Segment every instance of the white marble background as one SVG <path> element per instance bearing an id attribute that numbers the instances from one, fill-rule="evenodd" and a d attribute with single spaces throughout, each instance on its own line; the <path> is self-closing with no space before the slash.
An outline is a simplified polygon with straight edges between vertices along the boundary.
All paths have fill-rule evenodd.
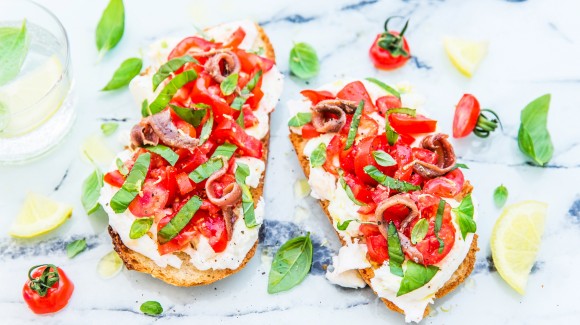
<path id="1" fill-rule="evenodd" d="M 577 184 L 580 179 L 580 34 L 580 1 L 561 1 L 381 1 L 369 0 L 151 1 L 126 0 L 126 30 L 122 42 L 98 64 L 93 32 L 107 0 L 47 0 L 41 1 L 61 19 L 69 33 L 78 101 L 78 120 L 64 144 L 43 159 L 23 166 L 0 167 L 0 230 L 0 324 L 41 323 L 53 324 L 118 323 L 213 323 L 292 324 L 299 322 L 330 324 L 363 323 L 403 323 L 403 317 L 386 309 L 370 290 L 346 290 L 329 284 L 321 274 L 320 266 L 339 245 L 320 209 L 312 199 L 293 199 L 293 182 L 303 176 L 287 138 L 286 122 L 289 115 L 283 102 L 297 97 L 300 89 L 317 86 L 342 77 L 379 77 L 390 83 L 408 80 L 426 99 L 425 108 L 440 121 L 441 129 L 449 133 L 454 106 L 464 92 L 476 94 L 483 106 L 495 109 L 501 115 L 505 130 L 482 142 L 472 137 L 456 142 L 456 153 L 472 168 L 465 173 L 474 185 L 480 205 L 478 228 L 481 243 L 476 271 L 457 291 L 438 301 L 424 324 L 543 324 L 550 323 L 571 324 L 580 322 L 578 302 L 580 258 L 580 191 Z M 175 288 L 140 273 L 125 270 L 112 280 L 102 280 L 96 273 L 96 262 L 112 248 L 106 231 L 106 216 L 87 216 L 80 203 L 80 185 L 91 169 L 80 157 L 80 144 L 90 135 L 99 132 L 100 123 L 111 118 L 122 119 L 121 128 L 128 129 L 140 115 L 128 92 L 99 93 L 121 61 L 136 54 L 154 39 L 170 35 L 186 35 L 194 31 L 194 24 L 201 27 L 246 17 L 263 24 L 276 49 L 279 67 L 288 75 L 288 55 L 293 42 L 305 41 L 317 48 L 322 64 L 321 75 L 307 83 L 288 76 L 282 99 L 272 119 L 271 151 L 266 180 L 266 215 L 268 230 L 262 234 L 264 256 L 259 252 L 241 273 L 209 286 L 194 288 Z M 506 285 L 490 264 L 489 236 L 500 211 L 492 203 L 492 190 L 503 182 L 510 191 L 509 204 L 530 198 L 550 203 L 546 230 L 535 270 L 530 277 L 526 295 L 521 297 Z M 268 253 L 292 234 L 311 231 L 316 241 L 315 267 L 305 281 L 292 291 L 276 295 L 267 295 Z M 62 266 L 77 286 L 69 307 L 56 315 L 39 317 L 31 313 L 21 299 L 21 290 L 29 266 L 49 262 Z M 15 241 L 5 233 L 28 191 L 35 191 L 74 205 L 73 218 L 56 231 L 34 241 Z M 518 151 L 516 138 L 520 110 L 533 99 L 545 93 L 553 94 L 549 125 L 555 147 L 554 157 L 546 168 L 531 167 Z M 377 72 L 367 58 L 367 50 L 386 17 L 399 14 L 412 17 L 408 35 L 415 59 L 396 72 Z M 490 40 L 489 54 L 472 80 L 461 76 L 451 65 L 444 52 L 441 39 L 447 35 Z M 70 261 L 64 253 L 64 243 L 86 236 L 90 249 Z M 159 300 L 166 310 L 162 317 L 154 318 L 140 314 L 139 305 L 146 300 Z M 294 211 L 298 206 L 309 210 L 309 217 L 296 221 Z"/>

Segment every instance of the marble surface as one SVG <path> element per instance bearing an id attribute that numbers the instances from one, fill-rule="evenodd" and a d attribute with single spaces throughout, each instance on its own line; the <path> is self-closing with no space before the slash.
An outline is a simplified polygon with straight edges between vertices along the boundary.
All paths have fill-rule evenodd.
<path id="1" fill-rule="evenodd" d="M 441 129 L 449 133 L 454 106 L 464 92 L 476 94 L 483 106 L 495 109 L 502 117 L 505 129 L 484 141 L 471 137 L 454 143 L 461 161 L 471 166 L 465 173 L 474 185 L 480 211 L 478 223 L 480 250 L 474 273 L 458 290 L 437 302 L 423 324 L 458 324 L 468 321 L 474 324 L 514 324 L 579 323 L 580 317 L 577 294 L 580 290 L 578 277 L 580 237 L 580 192 L 576 184 L 580 178 L 580 96 L 580 22 L 578 1 L 482 1 L 393 1 L 357 0 L 321 1 L 287 0 L 231 1 L 148 1 L 126 0 L 126 30 L 122 42 L 98 64 L 93 33 L 106 0 L 52 0 L 41 2 L 56 13 L 69 32 L 76 85 L 78 120 L 63 145 L 33 164 L 0 168 L 0 231 L 0 312 L 3 324 L 41 323 L 54 324 L 107 323 L 282 323 L 403 323 L 403 317 L 385 308 L 370 289 L 348 290 L 331 285 L 324 277 L 322 267 L 338 249 L 338 240 L 314 200 L 294 198 L 293 183 L 304 177 L 288 141 L 286 100 L 298 97 L 298 91 L 345 77 L 379 77 L 389 83 L 408 81 L 425 97 L 425 109 L 440 121 Z M 275 47 L 280 68 L 287 76 L 283 97 L 272 119 L 271 150 L 266 180 L 266 218 L 257 254 L 242 272 L 217 283 L 199 288 L 175 288 L 140 273 L 124 270 L 114 279 L 102 280 L 95 269 L 99 259 L 113 249 L 106 231 L 106 215 L 86 215 L 80 203 L 80 186 L 92 167 L 81 158 L 80 146 L 88 136 L 98 133 L 101 122 L 116 119 L 126 131 L 140 114 L 128 91 L 105 93 L 99 92 L 120 62 L 137 54 L 155 39 L 169 35 L 183 36 L 205 26 L 247 17 L 263 24 Z M 489 241 L 491 230 L 501 211 L 493 205 L 492 190 L 503 182 L 510 191 L 508 204 L 531 198 L 549 203 L 546 229 L 538 259 L 528 283 L 526 296 L 520 296 L 505 284 L 491 264 Z M 63 267 L 77 287 L 68 307 L 56 315 L 40 317 L 31 313 L 21 299 L 21 290 L 29 266 L 50 261 Z M 271 254 L 287 238 L 310 230 L 315 242 L 315 261 L 310 275 L 294 291 L 268 296 L 266 289 Z M 72 219 L 56 231 L 32 241 L 13 240 L 5 233 L 29 190 L 75 205 Z M 544 168 L 531 166 L 517 148 L 518 113 L 529 101 L 545 93 L 553 94 L 548 124 L 555 144 L 554 159 Z M 393 15 L 412 17 L 408 33 L 414 57 L 405 67 L 394 72 L 377 72 L 367 58 L 367 50 L 386 17 Z M 489 54 L 472 80 L 465 78 L 452 67 L 443 50 L 442 40 L 445 35 L 490 40 Z M 288 76 L 288 55 L 294 41 L 312 43 L 321 57 L 321 74 L 307 83 Z M 71 261 L 65 256 L 64 244 L 78 238 L 87 238 L 89 249 Z M 158 300 L 166 311 L 159 319 L 141 315 L 139 305 L 146 300 Z M 117 139 L 110 139 L 112 151 L 119 146 Z M 296 210 L 306 211 L 306 217 L 296 218 Z"/>

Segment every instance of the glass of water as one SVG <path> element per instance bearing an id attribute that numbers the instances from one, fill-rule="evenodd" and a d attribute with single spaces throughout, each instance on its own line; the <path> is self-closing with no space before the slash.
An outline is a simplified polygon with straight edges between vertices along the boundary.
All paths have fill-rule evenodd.
<path id="1" fill-rule="evenodd" d="M 24 162 L 40 156 L 59 144 L 70 129 L 75 117 L 75 112 L 71 92 L 72 76 L 68 38 L 65 29 L 55 15 L 42 6 L 28 0 L 0 0 L 0 64 L 5 64 L 0 69 L 0 164 L 10 164 Z"/>

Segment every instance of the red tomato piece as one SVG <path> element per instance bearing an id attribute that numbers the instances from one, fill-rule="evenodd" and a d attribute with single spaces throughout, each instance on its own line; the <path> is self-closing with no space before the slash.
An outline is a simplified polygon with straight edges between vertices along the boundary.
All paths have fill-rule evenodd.
<path id="1" fill-rule="evenodd" d="M 118 170 L 114 170 L 114 171 L 109 172 L 104 175 L 104 181 L 112 186 L 118 187 L 121 188 L 125 180 L 125 176 L 122 175 Z"/>
<path id="2" fill-rule="evenodd" d="M 438 207 L 438 201 L 437 204 L 425 209 L 421 212 L 421 218 L 425 218 L 429 221 L 429 229 L 425 238 L 415 246 L 423 256 L 425 265 L 432 265 L 437 263 L 443 259 L 451 250 L 455 242 L 455 233 L 456 231 L 452 223 L 450 213 L 450 206 L 446 204 L 444 215 L 443 215 L 441 228 L 438 234 L 439 238 L 441 238 L 444 244 L 443 251 L 439 253 L 440 244 L 435 235 L 434 228 L 436 216 L 436 212 Z M 420 219 L 420 218 L 415 218 L 407 228 L 406 232 L 409 237 L 411 230 Z"/>
<path id="3" fill-rule="evenodd" d="M 378 108 L 378 112 L 383 116 L 384 116 L 388 109 L 401 108 L 402 104 L 400 99 L 392 95 L 388 95 L 378 98 L 376 101 L 376 107 Z"/>
<path id="4" fill-rule="evenodd" d="M 409 134 L 430 133 L 436 130 L 437 121 L 427 118 L 422 115 L 417 115 L 414 117 L 407 115 L 394 113 L 396 114 L 390 114 L 388 117 L 390 125 L 394 128 L 397 133 L 404 134 Z"/>
<path id="5" fill-rule="evenodd" d="M 326 171 L 335 175 L 338 175 L 338 168 L 341 163 L 340 157 L 344 150 L 346 139 L 343 135 L 338 134 L 332 138 L 327 147 L 327 157 L 323 167 Z"/>
<path id="6" fill-rule="evenodd" d="M 464 181 L 464 176 L 460 169 L 456 169 L 443 176 L 435 178 L 430 180 L 426 182 L 423 188 L 424 192 L 436 195 L 440 197 L 451 198 L 456 196 L 460 192 L 463 187 Z"/>
<path id="7" fill-rule="evenodd" d="M 247 73 L 251 73 L 251 72 L 256 70 L 256 69 L 260 70 L 264 73 L 268 72 L 274 66 L 275 62 L 271 60 L 264 57 L 259 56 L 255 54 L 246 52 L 245 50 L 238 49 L 233 52 L 238 56 L 241 64 L 241 70 Z"/>
<path id="8" fill-rule="evenodd" d="M 359 229 L 365 237 L 366 244 L 368 249 L 368 254 L 370 259 L 375 262 L 382 265 L 383 263 L 389 259 L 387 240 L 383 236 L 376 225 L 362 224 Z"/>
<path id="9" fill-rule="evenodd" d="M 354 196 L 357 200 L 361 201 L 367 204 L 369 204 L 373 202 L 372 198 L 373 196 L 372 188 L 362 182 L 356 177 L 353 175 L 348 174 L 344 174 L 344 179 L 352 191 Z"/>
<path id="10" fill-rule="evenodd" d="M 305 139 L 309 139 L 317 137 L 321 134 L 320 133 L 316 131 L 316 130 L 312 123 L 310 122 L 302 127 L 302 137 Z"/>
<path id="11" fill-rule="evenodd" d="M 376 107 L 374 106 L 373 102 L 364 85 L 361 81 L 355 81 L 348 84 L 337 94 L 336 98 L 354 101 L 358 103 L 362 99 L 364 102 L 364 107 L 363 111 L 366 115 L 376 111 Z"/>
<path id="12" fill-rule="evenodd" d="M 304 90 L 300 92 L 300 93 L 313 103 L 311 105 L 315 105 L 324 100 L 334 99 L 335 97 L 331 92 L 327 91 L 306 90 Z"/>
<path id="13" fill-rule="evenodd" d="M 58 312 L 67 305 L 74 291 L 74 285 L 61 268 L 57 267 L 56 269 L 59 277 L 59 282 L 55 283 L 47 290 L 46 295 L 41 297 L 38 292 L 37 292 L 30 287 L 31 281 L 29 278 L 23 286 L 22 293 L 23 297 L 29 308 L 36 314 L 45 314 Z M 47 266 L 45 265 L 37 268 L 33 271 L 31 275 L 33 279 L 39 279 Z"/>
<path id="14" fill-rule="evenodd" d="M 403 48 L 408 54 L 408 56 L 401 55 L 397 56 L 393 56 L 388 50 L 381 48 L 378 44 L 380 38 L 382 34 L 378 34 L 373 43 L 369 51 L 369 55 L 374 66 L 378 69 L 387 70 L 391 70 L 396 69 L 402 66 L 410 59 L 411 55 L 410 48 L 406 39 L 403 36 Z M 395 31 L 390 31 L 388 32 L 394 35 L 399 35 L 399 33 Z"/>
<path id="15" fill-rule="evenodd" d="M 259 120 L 255 116 L 252 110 L 248 105 L 244 105 L 242 109 L 244 114 L 244 127 L 247 128 L 253 127 L 259 123 Z"/>
<path id="16" fill-rule="evenodd" d="M 412 148 L 413 157 L 419 160 L 432 164 L 436 164 L 437 162 L 437 154 L 434 152 L 426 149 L 420 148 L 414 147 L 416 148 Z"/>
<path id="17" fill-rule="evenodd" d="M 223 252 L 227 246 L 228 242 L 228 238 L 225 221 L 222 213 L 212 215 L 206 214 L 201 217 L 196 219 L 195 223 L 197 228 L 203 236 L 207 238 L 209 243 L 213 250 L 217 253 Z"/>
<path id="18" fill-rule="evenodd" d="M 468 135 L 474 130 L 477 124 L 481 111 L 480 105 L 477 99 L 473 95 L 469 94 L 464 94 L 457 105 L 454 116 L 453 125 L 453 137 L 458 138 L 466 137 Z"/>
<path id="19" fill-rule="evenodd" d="M 214 130 L 211 136 L 216 142 L 221 143 L 227 140 L 237 146 L 242 153 L 244 155 L 256 158 L 262 158 L 262 142 L 259 140 L 247 134 L 244 129 L 239 126 L 236 122 L 230 119 L 224 119 Z"/>
<path id="20" fill-rule="evenodd" d="M 168 60 L 179 57 L 184 56 L 189 50 L 194 48 L 203 51 L 208 51 L 212 49 L 220 47 L 222 43 L 211 42 L 199 37 L 194 36 L 192 37 L 188 37 L 184 39 L 179 43 L 177 45 L 171 52 L 168 57 Z"/>
<path id="21" fill-rule="evenodd" d="M 227 43 L 226 43 L 222 46 L 225 48 L 236 48 L 241 44 L 244 39 L 246 35 L 245 31 L 240 27 L 230 36 L 230 38 Z"/>
<path id="22" fill-rule="evenodd" d="M 177 186 L 181 195 L 185 195 L 193 190 L 194 188 L 188 175 L 188 174 L 182 172 L 178 174 L 177 173 L 176 178 Z"/>
<path id="23" fill-rule="evenodd" d="M 141 191 L 129 205 L 129 209 L 134 216 L 139 217 L 151 217 L 160 211 L 164 209 L 169 199 L 170 193 L 167 184 L 167 179 L 160 176 L 161 178 L 147 178 L 142 186 Z"/>

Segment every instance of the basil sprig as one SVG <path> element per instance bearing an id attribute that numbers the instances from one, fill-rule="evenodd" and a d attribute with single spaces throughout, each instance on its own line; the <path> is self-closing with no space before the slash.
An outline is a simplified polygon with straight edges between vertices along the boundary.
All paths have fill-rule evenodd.
<path id="1" fill-rule="evenodd" d="M 137 76 L 140 72 L 142 68 L 143 63 L 140 58 L 129 58 L 121 63 L 121 64 L 114 73 L 112 78 L 102 90 L 103 91 L 107 91 L 119 89 L 127 86 L 133 78 Z"/>
<path id="2" fill-rule="evenodd" d="M 414 262 L 409 259 L 406 263 L 406 269 L 398 291 L 396 295 L 399 296 L 406 294 L 415 290 L 423 286 L 429 282 L 435 275 L 439 271 L 438 267 L 433 265 L 425 266 Z"/>
<path id="3" fill-rule="evenodd" d="M 477 229 L 477 225 L 473 218 L 474 214 L 474 208 L 472 200 L 471 194 L 469 194 L 463 198 L 459 206 L 452 211 L 457 215 L 457 222 L 460 228 L 463 239 L 465 239 L 467 233 L 475 233 Z"/>
<path id="4" fill-rule="evenodd" d="M 508 196 L 509 193 L 507 188 L 502 184 L 496 188 L 493 195 L 494 199 L 494 201 L 497 207 L 503 207 L 505 204 L 507 200 Z"/>
<path id="5" fill-rule="evenodd" d="M 394 130 L 390 124 L 388 117 L 388 116 L 389 115 L 385 116 L 385 132 L 387 140 L 390 146 L 393 146 L 397 141 L 399 137 L 399 134 Z"/>
<path id="6" fill-rule="evenodd" d="M 522 111 L 520 116 L 521 122 L 518 134 L 518 144 L 521 152 L 533 160 L 537 165 L 542 166 L 548 163 L 552 156 L 554 150 L 550 134 L 547 128 L 547 117 L 549 109 L 551 96 L 550 94 L 546 94 L 529 103 Z"/>
<path id="7" fill-rule="evenodd" d="M 116 158 L 115 163 L 118 171 L 124 176 L 126 176 L 129 172 L 128 168 L 126 167 L 124 163 L 120 158 Z"/>
<path id="8" fill-rule="evenodd" d="M 246 101 L 249 97 L 250 93 L 255 87 L 262 76 L 263 74 L 262 70 L 259 70 L 246 85 L 240 92 L 240 95 L 235 98 L 231 105 L 231 107 L 237 110 L 241 110 L 242 107 Z"/>
<path id="9" fill-rule="evenodd" d="M 345 151 L 351 148 L 354 143 L 361 117 L 364 105 L 364 101 L 362 99 L 359 103 L 357 108 L 353 116 L 351 124 L 349 130 L 346 143 L 344 149 Z"/>
<path id="10" fill-rule="evenodd" d="M 140 307 L 141 312 L 142 312 L 147 315 L 155 316 L 159 315 L 163 313 L 163 308 L 159 302 L 155 301 L 145 301 Z"/>
<path id="11" fill-rule="evenodd" d="M 384 151 L 382 150 L 377 150 L 372 152 L 372 155 L 377 164 L 384 167 L 387 167 L 396 165 L 397 163 L 393 157 Z"/>
<path id="12" fill-rule="evenodd" d="M 155 91 L 160 84 L 172 74 L 176 71 L 183 67 L 187 63 L 193 62 L 198 63 L 198 61 L 189 55 L 185 55 L 185 56 L 174 58 L 165 63 L 166 64 L 161 65 L 157 72 L 152 76 L 153 91 Z"/>
<path id="13" fill-rule="evenodd" d="M 96 45 L 99 52 L 99 57 L 101 57 L 108 51 L 116 46 L 119 42 L 124 34 L 125 12 L 124 6 L 122 0 L 110 0 L 101 17 L 97 26 L 96 33 Z"/>
<path id="14" fill-rule="evenodd" d="M 151 218 L 137 218 L 132 224 L 130 230 L 129 237 L 132 239 L 137 239 L 141 237 L 147 233 L 151 227 L 153 223 L 153 219 Z"/>
<path id="15" fill-rule="evenodd" d="M 297 237 L 289 240 L 281 246 L 275 255 L 269 275 L 268 284 L 268 293 L 272 294 L 289 290 L 302 282 L 308 273 L 311 267 L 313 254 L 313 248 L 309 232 L 305 236 Z"/>
<path id="16" fill-rule="evenodd" d="M 429 227 L 429 222 L 425 219 L 420 219 L 414 226 L 412 229 L 411 234 L 411 240 L 412 244 L 416 245 L 416 244 L 424 239 L 427 234 Z"/>
<path id="17" fill-rule="evenodd" d="M 223 157 L 229 160 L 233 155 L 238 148 L 235 144 L 228 143 L 224 143 L 216 148 L 216 149 L 212 155 L 212 158 Z"/>
<path id="18" fill-rule="evenodd" d="M 117 122 L 106 122 L 101 124 L 101 130 L 103 134 L 103 135 L 107 136 L 111 135 L 118 129 L 119 125 Z"/>
<path id="19" fill-rule="evenodd" d="M 153 102 L 149 106 L 149 110 L 151 114 L 155 114 L 160 112 L 167 107 L 169 103 L 177 92 L 180 89 L 187 84 L 197 79 L 198 76 L 195 70 L 187 70 L 175 76 L 175 77 L 168 82 Z"/>
<path id="20" fill-rule="evenodd" d="M 204 180 L 208 178 L 214 173 L 221 169 L 223 166 L 223 162 L 221 158 L 212 158 L 207 161 L 198 166 L 198 167 L 189 174 L 189 178 L 196 183 L 200 183 Z"/>
<path id="21" fill-rule="evenodd" d="M 395 275 L 402 277 L 404 276 L 402 264 L 405 260 L 405 256 L 403 252 L 398 234 L 395 226 L 393 222 L 390 222 L 388 226 L 387 233 L 388 250 L 389 258 L 389 264 L 390 272 Z"/>
<path id="22" fill-rule="evenodd" d="M 346 193 L 348 198 L 354 203 L 359 206 L 366 206 L 368 205 L 363 202 L 359 201 L 354 195 L 351 188 L 350 187 L 346 182 L 343 175 L 343 172 L 340 168 L 338 172 L 339 174 L 339 182 L 341 186 Z"/>
<path id="23" fill-rule="evenodd" d="M 364 171 L 372 178 L 384 186 L 399 192 L 407 192 L 420 189 L 420 186 L 414 185 L 413 184 L 390 177 L 384 174 L 380 171 L 374 166 L 370 165 L 364 167 Z"/>
<path id="24" fill-rule="evenodd" d="M 181 230 L 187 225 L 194 215 L 202 205 L 202 199 L 197 196 L 193 196 L 185 205 L 183 205 L 176 215 L 158 232 L 157 237 L 160 244 L 165 244 L 178 235 Z"/>
<path id="25" fill-rule="evenodd" d="M 171 109 L 182 119 L 186 122 L 190 124 L 195 127 L 198 127 L 205 116 L 207 112 L 207 110 L 211 108 L 209 105 L 201 104 L 197 104 L 195 105 L 197 109 L 191 108 L 181 107 L 174 105 L 170 104 Z"/>
<path id="26" fill-rule="evenodd" d="M 346 220 L 341 223 L 339 222 L 337 222 L 337 229 L 343 231 L 345 231 L 348 227 L 351 222 L 357 220 L 351 219 L 347 220 Z"/>
<path id="27" fill-rule="evenodd" d="M 83 237 L 83 239 L 76 240 L 71 242 L 66 245 L 66 249 L 67 257 L 70 259 L 74 258 L 75 256 L 84 251 L 87 247 L 86 241 Z"/>
<path id="28" fill-rule="evenodd" d="M 124 183 L 119 191 L 117 191 L 110 201 L 110 205 L 115 213 L 121 213 L 125 211 L 140 191 L 147 174 L 149 168 L 151 157 L 151 153 L 144 153 L 137 158 Z"/>
<path id="29" fill-rule="evenodd" d="M 213 112 L 210 108 L 209 110 L 209 117 L 204 124 L 201 131 L 200 136 L 200 145 L 202 145 L 208 140 L 210 135 L 211 135 L 212 130 L 214 121 Z"/>
<path id="30" fill-rule="evenodd" d="M 436 215 L 434 228 L 434 232 L 439 244 L 438 254 L 439 253 L 440 254 L 443 252 L 444 248 L 444 241 L 439 237 L 439 233 L 442 225 L 442 220 L 445 208 L 445 201 L 442 199 L 440 199 L 437 210 Z"/>
<path id="31" fill-rule="evenodd" d="M 374 78 L 368 77 L 370 78 L 366 78 L 366 80 L 371 82 L 377 85 L 384 90 L 389 93 L 396 97 L 400 100 L 401 98 L 400 93 L 392 87 L 375 78 Z"/>
<path id="32" fill-rule="evenodd" d="M 326 161 L 326 152 L 327 148 L 325 143 L 321 142 L 312 152 L 310 158 L 310 163 L 312 167 L 319 167 L 323 165 Z"/>
<path id="33" fill-rule="evenodd" d="M 244 220 L 246 227 L 252 228 L 258 225 L 256 220 L 255 215 L 254 203 L 252 195 L 246 183 L 246 179 L 250 174 L 250 170 L 248 165 L 239 162 L 235 172 L 235 178 L 242 191 L 242 205 Z"/>
<path id="34" fill-rule="evenodd" d="M 239 73 L 233 73 L 229 75 L 220 83 L 220 89 L 222 93 L 224 96 L 228 96 L 234 93 L 234 92 L 237 87 L 239 77 Z"/>
<path id="35" fill-rule="evenodd" d="M 319 72 L 320 68 L 319 60 L 315 49 L 310 45 L 306 43 L 300 42 L 302 43 L 296 43 L 291 50 L 289 60 L 289 64 L 290 70 L 294 75 L 303 80 L 312 78 L 316 76 Z"/>
<path id="36" fill-rule="evenodd" d="M 157 145 L 155 146 L 149 146 L 145 147 L 145 149 L 156 154 L 157 154 L 163 158 L 172 166 L 174 166 L 178 160 L 179 159 L 179 155 L 174 151 L 170 148 L 164 145 Z"/>
<path id="37" fill-rule="evenodd" d="M 28 52 L 30 40 L 27 31 L 26 20 L 24 20 L 20 28 L 12 27 L 4 27 L 0 28 L 0 86 L 4 85 L 15 78 L 19 74 Z"/>
<path id="38" fill-rule="evenodd" d="M 289 120 L 288 125 L 288 126 L 293 127 L 300 127 L 311 122 L 312 120 L 312 113 L 308 112 L 299 112 Z"/>
<path id="39" fill-rule="evenodd" d="M 103 187 L 103 175 L 99 168 L 95 166 L 95 170 L 84 181 L 82 185 L 82 189 L 81 202 L 87 214 L 89 215 L 95 212 L 100 207 L 99 200 L 101 188 Z"/>

